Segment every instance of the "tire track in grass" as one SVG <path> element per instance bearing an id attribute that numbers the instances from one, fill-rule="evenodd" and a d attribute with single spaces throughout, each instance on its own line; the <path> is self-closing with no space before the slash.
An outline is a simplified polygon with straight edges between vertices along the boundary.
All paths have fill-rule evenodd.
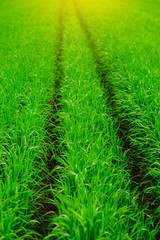
<path id="1" fill-rule="evenodd" d="M 146 188 L 151 187 L 153 180 L 149 177 L 145 178 L 146 174 L 145 170 L 140 168 L 139 162 L 143 162 L 144 156 L 140 153 L 140 157 L 135 159 L 134 154 L 138 149 L 133 147 L 129 140 L 129 135 L 126 134 L 131 129 L 126 129 L 125 119 L 124 119 L 117 113 L 116 104 L 116 97 L 111 83 L 108 79 L 108 75 L 110 71 L 108 60 L 105 59 L 105 64 L 103 59 L 97 51 L 97 48 L 84 16 L 77 0 L 73 0 L 78 17 L 81 25 L 86 35 L 95 60 L 97 73 L 101 80 L 101 84 L 104 89 L 104 98 L 107 98 L 106 103 L 110 109 L 111 114 L 114 118 L 118 120 L 117 123 L 117 138 L 121 139 L 121 144 L 122 152 L 125 153 L 128 159 L 128 166 L 130 171 L 131 185 L 131 191 L 137 191 L 139 198 L 138 197 L 139 204 L 143 206 L 147 204 L 149 212 L 146 213 L 146 218 L 150 217 L 150 215 L 155 213 L 159 206 L 159 202 L 150 194 L 145 192 Z M 154 218 L 155 227 L 159 224 L 159 220 L 154 215 L 155 219 Z M 157 234 L 157 239 L 160 239 L 160 233 Z"/>
<path id="2" fill-rule="evenodd" d="M 108 89 L 108 103 L 110 103 L 112 105 L 115 103 L 111 100 L 114 99 L 115 95 L 112 88 L 111 83 L 107 80 L 107 76 L 110 72 L 109 63 L 108 66 L 104 65 L 104 64 L 101 59 L 101 58 L 96 50 L 96 45 L 94 41 L 92 39 L 92 35 L 89 30 L 88 26 L 82 13 L 78 3 L 76 0 L 73 0 L 78 17 L 80 21 L 80 23 L 89 41 L 89 45 L 92 50 L 94 56 L 97 69 L 97 72 L 100 77 L 101 81 L 101 84 L 105 87 L 103 88 Z"/>
<path id="3" fill-rule="evenodd" d="M 51 111 L 48 117 L 48 124 L 46 127 L 46 133 L 47 131 L 46 137 L 44 140 L 46 149 L 44 149 L 46 157 L 46 171 L 44 171 L 44 178 L 42 184 L 42 198 L 38 205 L 40 206 L 38 212 L 38 219 L 39 223 L 35 231 L 39 234 L 39 239 L 43 239 L 50 231 L 49 226 L 50 220 L 54 214 L 58 214 L 58 209 L 54 204 L 52 199 L 53 197 L 52 190 L 54 187 L 54 180 L 56 176 L 57 178 L 57 173 L 56 169 L 59 165 L 57 159 L 61 154 L 59 150 L 59 144 L 58 137 L 60 134 L 59 122 L 59 118 L 58 114 L 61 107 L 61 96 L 60 92 L 61 82 L 63 78 L 62 58 L 63 52 L 63 37 L 64 25 L 63 21 L 66 2 L 67 1 L 63 0 L 61 10 L 59 17 L 59 26 L 57 38 L 56 51 L 56 57 L 54 67 L 54 74 L 53 91 L 54 93 L 49 103 L 51 107 Z"/>

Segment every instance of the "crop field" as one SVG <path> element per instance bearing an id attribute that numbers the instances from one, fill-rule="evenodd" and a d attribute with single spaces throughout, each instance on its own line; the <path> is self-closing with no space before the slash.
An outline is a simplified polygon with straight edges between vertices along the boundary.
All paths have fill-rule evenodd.
<path id="1" fill-rule="evenodd" d="M 0 0 L 0 240 L 10 240 L 14 239 L 25 240 L 39 239 L 50 240 L 58 239 L 67 240 L 160 240 L 160 68 L 160 0 L 97 0 Z"/>

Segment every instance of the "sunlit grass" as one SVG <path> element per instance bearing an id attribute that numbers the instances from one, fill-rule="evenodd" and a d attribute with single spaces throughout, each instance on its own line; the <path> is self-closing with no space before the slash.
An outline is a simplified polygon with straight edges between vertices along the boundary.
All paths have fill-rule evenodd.
<path id="1" fill-rule="evenodd" d="M 0 152 L 0 239 L 66 239 L 84 240 L 99 239 L 122 240 L 136 239 L 153 240 L 158 230 L 154 223 L 159 217 L 159 209 L 150 212 L 146 205 L 141 205 L 138 194 L 145 198 L 146 191 L 151 195 L 153 202 L 145 201 L 155 208 L 154 203 L 159 201 L 159 132 L 160 128 L 159 119 L 159 33 L 160 26 L 158 1 L 151 2 L 146 0 L 141 1 L 121 0 L 110 1 L 106 0 L 77 0 L 89 30 L 94 46 L 91 45 L 86 33 L 79 21 L 73 0 L 61 1 L 44 0 L 22 1 L 2 1 L 0 11 L 0 83 L 1 96 L 0 101 L 1 125 Z M 38 221 L 41 216 L 41 228 L 43 228 L 43 216 L 38 212 L 42 200 L 57 207 L 57 215 L 52 213 L 50 224 L 44 228 L 44 236 L 38 236 Z M 144 186 L 142 194 L 132 187 L 131 168 L 136 166 L 129 161 L 134 158 L 144 175 L 140 187 Z M 95 52 L 99 54 L 108 82 L 112 84 L 113 94 L 101 84 L 101 77 L 97 70 L 97 59 L 95 59 Z M 52 155 L 49 160 L 58 163 L 50 172 L 47 168 L 47 154 L 49 148 Z M 60 89 L 54 89 L 56 78 L 60 83 Z M 64 18 L 59 21 L 62 6 L 64 10 Z M 55 94 L 54 90 L 58 91 L 59 101 L 53 99 Z M 58 34 L 62 30 L 63 39 L 61 43 Z M 56 116 L 52 116 L 53 109 L 57 109 Z M 60 107 L 51 105 L 60 101 Z M 58 118 L 58 126 L 52 119 Z M 50 177 L 50 186 L 46 186 Z M 52 193 L 46 196 L 45 191 Z M 111 102 L 110 95 L 114 96 Z M 56 68 L 62 66 L 62 70 Z M 54 142 L 55 138 L 58 144 Z M 57 136 L 53 137 L 56 132 Z"/>
<path id="2" fill-rule="evenodd" d="M 44 153 L 45 146 L 43 141 L 45 134 L 46 118 L 51 107 L 47 104 L 52 94 L 53 67 L 57 28 L 57 23 L 60 5 L 55 2 L 56 6 L 50 5 L 51 1 L 44 2 L 32 1 L 14 1 L 14 3 L 10 1 L 4 2 L 0 9 L 1 16 L 0 25 L 0 30 L 1 34 L 0 43 L 1 50 L 0 57 L 1 67 L 0 65 L 1 96 L 0 100 L 1 126 L 0 142 L 1 146 L 0 155 L 0 233 L 0 239 L 32 239 L 33 227 L 36 223 L 34 216 L 35 205 L 36 201 L 39 197 L 36 192 L 39 188 L 42 172 L 45 168 Z"/>

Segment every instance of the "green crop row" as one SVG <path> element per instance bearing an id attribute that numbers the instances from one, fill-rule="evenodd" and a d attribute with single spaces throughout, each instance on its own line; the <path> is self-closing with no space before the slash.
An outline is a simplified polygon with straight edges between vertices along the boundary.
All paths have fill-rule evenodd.
<path id="1" fill-rule="evenodd" d="M 141 175 L 141 181 L 137 182 L 144 197 L 149 199 L 150 207 L 159 220 L 160 214 L 159 202 L 160 198 L 160 142 L 160 116 L 159 112 L 160 100 L 160 73 L 158 69 L 160 62 L 159 38 L 160 30 L 160 22 L 158 17 L 160 13 L 159 2 L 155 0 L 151 1 L 144 0 L 142 1 L 132 1 L 120 0 L 111 2 L 102 0 L 92 4 L 92 0 L 87 0 L 84 5 L 83 0 L 77 0 L 78 3 L 89 29 L 98 52 L 101 57 L 103 64 L 106 68 L 107 76 L 107 81 L 111 82 L 114 99 L 112 99 L 113 103 L 113 114 L 119 117 L 117 126 L 121 135 L 124 140 L 124 144 L 131 168 L 137 169 L 137 175 Z M 134 175 L 134 182 L 136 180 Z"/>
<path id="2" fill-rule="evenodd" d="M 46 133 L 46 121 L 48 114 L 51 110 L 51 106 L 48 103 L 52 95 L 53 69 L 53 65 L 55 58 L 55 47 L 57 32 L 60 6 L 59 1 L 54 1 L 54 6 L 51 0 L 43 1 L 36 0 L 30 1 L 25 0 L 23 1 L 18 0 L 14 1 L 1 1 L 0 14 L 0 33 L 1 31 L 0 44 L 1 51 L 0 54 L 0 103 L 0 132 L 0 196 L 0 239 L 31 239 L 33 232 L 33 227 L 36 223 L 35 214 L 38 206 L 35 208 L 41 193 L 38 193 L 42 175 L 46 168 L 44 158 L 46 145 L 43 141 Z"/>

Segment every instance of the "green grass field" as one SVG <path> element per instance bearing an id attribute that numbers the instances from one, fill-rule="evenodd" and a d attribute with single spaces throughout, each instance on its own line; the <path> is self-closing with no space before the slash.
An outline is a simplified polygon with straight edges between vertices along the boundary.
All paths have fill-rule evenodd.
<path id="1" fill-rule="evenodd" d="M 159 36 L 160 32 L 160 2 L 156 0 L 112 0 L 101 0 L 97 1 L 89 0 L 8 0 L 4 1 L 0 0 L 0 126 L 0 240 L 24 239 L 105 240 L 156 240 L 160 238 L 159 228 L 160 218 L 160 76 L 159 66 L 160 62 Z"/>

